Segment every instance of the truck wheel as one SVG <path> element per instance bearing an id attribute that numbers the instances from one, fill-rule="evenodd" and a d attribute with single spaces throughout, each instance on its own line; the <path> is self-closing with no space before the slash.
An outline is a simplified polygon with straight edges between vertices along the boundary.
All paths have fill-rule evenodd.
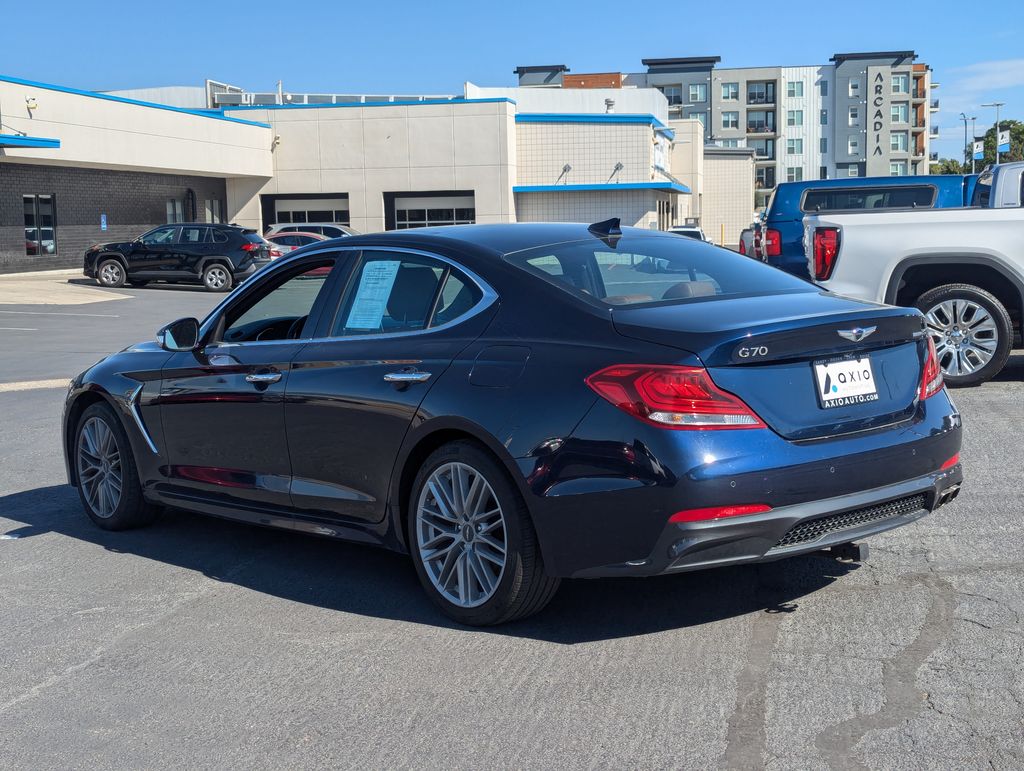
<path id="1" fill-rule="evenodd" d="M 102 286 L 112 288 L 117 288 L 124 285 L 126 278 L 125 272 L 121 263 L 115 259 L 109 259 L 102 262 L 97 269 L 97 281 Z"/>
<path id="2" fill-rule="evenodd" d="M 204 269 L 202 276 L 203 283 L 207 290 L 218 292 L 225 292 L 230 290 L 232 286 L 232 276 L 228 269 L 223 265 L 219 263 L 213 263 Z"/>
<path id="3" fill-rule="evenodd" d="M 1013 329 L 1007 310 L 992 294 L 976 286 L 965 284 L 950 284 L 934 288 L 921 295 L 915 304 L 925 315 L 928 328 L 934 342 L 945 382 L 952 387 L 974 386 L 987 381 L 1001 371 L 1009 355 L 1013 339 Z"/>

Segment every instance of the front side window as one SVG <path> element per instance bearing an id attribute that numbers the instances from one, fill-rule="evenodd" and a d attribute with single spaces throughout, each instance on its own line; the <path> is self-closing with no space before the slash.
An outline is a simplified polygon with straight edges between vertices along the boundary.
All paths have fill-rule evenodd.
<path id="1" fill-rule="evenodd" d="M 149 232 L 143 235 L 140 240 L 143 244 L 150 245 L 164 245 L 174 243 L 176 239 L 177 227 L 162 227 Z"/>
<path id="2" fill-rule="evenodd" d="M 707 84 L 690 84 L 688 90 L 689 102 L 707 102 Z"/>
<path id="3" fill-rule="evenodd" d="M 453 321 L 476 305 L 483 294 L 475 285 L 446 263 L 428 257 L 397 252 L 369 251 L 364 254 L 364 258 L 351 282 L 333 327 L 332 335 L 341 337 L 421 331 Z"/>
<path id="4" fill-rule="evenodd" d="M 53 195 L 24 195 L 23 200 L 25 247 L 26 256 L 35 256 L 52 255 L 57 253 L 55 205 Z"/>
<path id="5" fill-rule="evenodd" d="M 289 270 L 256 294 L 229 311 L 226 317 L 223 341 L 230 343 L 298 339 L 303 336 L 305 324 L 318 296 L 323 289 L 335 262 L 335 257 L 325 257 L 315 262 L 307 263 Z"/>
<path id="6" fill-rule="evenodd" d="M 617 307 L 664 302 L 678 303 L 755 294 L 770 294 L 808 291 L 810 286 L 799 279 L 737 254 L 726 253 L 669 234 L 663 237 L 624 236 L 609 244 L 595 238 L 515 252 L 504 256 L 508 262 L 584 301 L 610 307 Z"/>
<path id="7" fill-rule="evenodd" d="M 791 81 L 787 83 L 787 97 L 794 98 L 801 98 L 804 94 L 804 85 L 803 81 Z"/>
<path id="8" fill-rule="evenodd" d="M 723 83 L 721 89 L 723 101 L 736 101 L 739 97 L 739 82 L 732 82 L 730 83 Z"/>
<path id="9" fill-rule="evenodd" d="M 738 128 L 739 122 L 739 115 L 738 111 L 726 111 L 721 113 L 722 119 L 722 129 L 733 129 Z"/>

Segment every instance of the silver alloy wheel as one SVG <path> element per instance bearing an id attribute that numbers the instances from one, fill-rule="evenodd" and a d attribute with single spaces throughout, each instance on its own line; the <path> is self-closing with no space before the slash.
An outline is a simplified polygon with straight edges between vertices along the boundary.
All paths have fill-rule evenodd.
<path id="1" fill-rule="evenodd" d="M 98 417 L 91 417 L 83 426 L 79 435 L 77 456 L 79 484 L 94 514 L 98 517 L 106 519 L 112 516 L 116 510 L 120 501 L 123 481 L 120 453 L 113 432 L 105 421 Z"/>
<path id="2" fill-rule="evenodd" d="M 100 282 L 109 285 L 114 285 L 120 282 L 122 275 L 122 270 L 119 264 L 113 261 L 109 261 L 100 268 Z"/>
<path id="3" fill-rule="evenodd" d="M 228 281 L 228 275 L 226 269 L 216 266 L 207 269 L 205 281 L 207 286 L 213 289 L 221 289 L 225 287 Z"/>
<path id="4" fill-rule="evenodd" d="M 454 462 L 444 464 L 434 470 L 423 486 L 417 503 L 415 529 L 419 554 L 426 573 L 435 588 L 450 602 L 460 607 L 469 608 L 483 604 L 493 596 L 502 578 L 506 562 L 507 538 L 502 510 L 490 485 L 480 472 L 465 463 Z"/>
<path id="5" fill-rule="evenodd" d="M 935 345 L 939 363 L 944 375 L 954 377 L 968 375 L 982 368 L 991 361 L 999 345 L 999 333 L 994 318 L 984 307 L 974 301 L 963 299 L 950 299 L 937 304 L 926 312 L 926 322 Z"/>

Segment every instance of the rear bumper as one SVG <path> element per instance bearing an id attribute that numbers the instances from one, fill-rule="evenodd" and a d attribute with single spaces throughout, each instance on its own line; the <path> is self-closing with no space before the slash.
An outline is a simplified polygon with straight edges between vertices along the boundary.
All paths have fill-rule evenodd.
<path id="1" fill-rule="evenodd" d="M 580 570 L 572 577 L 644 576 L 755 562 L 768 562 L 857 540 L 914 522 L 955 497 L 962 482 L 962 467 L 958 465 L 912 480 L 871 490 L 783 507 L 761 514 L 708 521 L 667 525 L 649 556 L 644 559 Z"/>

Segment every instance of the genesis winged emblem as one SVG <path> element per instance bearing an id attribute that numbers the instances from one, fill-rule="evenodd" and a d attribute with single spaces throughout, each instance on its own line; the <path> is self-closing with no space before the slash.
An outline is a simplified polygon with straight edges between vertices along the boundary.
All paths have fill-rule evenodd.
<path id="1" fill-rule="evenodd" d="M 845 339 L 854 342 L 860 342 L 875 332 L 878 326 L 872 326 L 870 327 L 857 327 L 852 329 L 842 330 L 837 330 L 837 334 Z"/>

